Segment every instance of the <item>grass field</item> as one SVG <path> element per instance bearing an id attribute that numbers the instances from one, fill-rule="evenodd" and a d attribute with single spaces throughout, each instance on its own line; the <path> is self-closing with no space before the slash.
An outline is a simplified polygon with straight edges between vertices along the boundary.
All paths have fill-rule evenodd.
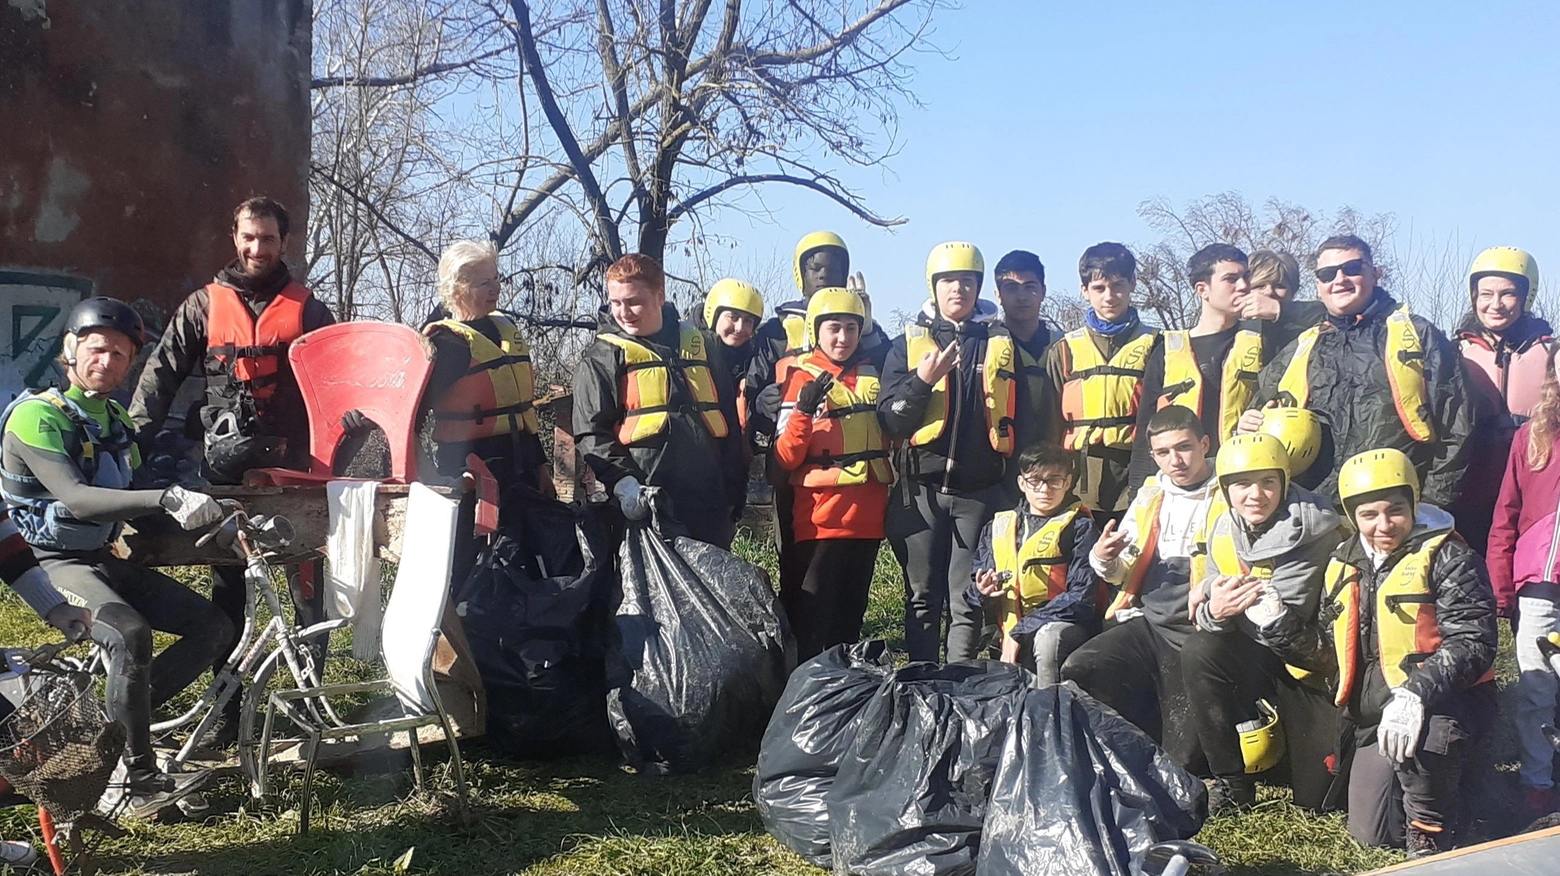
<path id="1" fill-rule="evenodd" d="M 464 826 L 455 819 L 448 796 L 412 796 L 409 766 L 396 760 L 367 765 L 356 774 L 327 773 L 316 778 L 315 822 L 307 838 L 295 838 L 297 778 L 281 783 L 281 791 L 261 805 L 250 799 L 235 779 L 221 782 L 208 794 L 214 815 L 202 823 L 131 825 L 128 838 L 100 843 L 96 853 L 103 872 L 134 874 L 212 874 L 216 876 L 262 876 L 288 874 L 435 874 L 459 876 L 518 873 L 614 876 L 633 874 L 820 874 L 765 834 L 750 799 L 755 750 L 733 752 L 728 762 L 694 776 L 663 778 L 639 776 L 612 762 L 579 759 L 540 764 L 506 762 L 475 740 L 463 747 L 473 788 L 474 818 Z M 1339 816 L 1314 817 L 1287 804 L 1287 792 L 1264 788 L 1262 803 L 1251 813 L 1211 821 L 1199 838 L 1218 851 L 1236 874 L 1354 873 L 1400 860 L 1399 854 L 1363 848 L 1349 840 Z M 902 578 L 885 550 L 881 556 L 866 624 L 867 634 L 901 644 Z M 49 640 L 50 634 L 8 590 L 0 598 L 0 643 L 31 644 Z M 0 810 L 0 836 L 15 837 L 37 834 L 32 807 Z M 1510 766 L 1473 796 L 1503 807 Z M 741 550 L 773 571 L 774 555 L 743 542 Z M 434 786 L 449 792 L 441 755 L 435 759 Z M 1508 732 L 1492 741 L 1490 751 L 1512 751 Z M 338 673 L 359 676 L 366 667 L 341 665 Z M 1491 832 L 1501 832 L 1501 818 L 1491 817 Z"/>

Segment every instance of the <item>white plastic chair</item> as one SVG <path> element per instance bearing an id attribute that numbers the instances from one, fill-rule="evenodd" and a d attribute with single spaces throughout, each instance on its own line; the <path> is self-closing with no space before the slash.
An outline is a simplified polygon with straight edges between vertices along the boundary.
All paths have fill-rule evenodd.
<path id="1" fill-rule="evenodd" d="M 381 654 L 389 677 L 373 681 L 327 685 L 312 689 L 277 691 L 270 694 L 260 749 L 260 773 L 267 771 L 275 716 L 280 711 L 304 733 L 305 772 L 300 805 L 299 834 L 308 832 L 313 773 L 322 741 L 406 731 L 408 737 L 417 790 L 423 789 L 423 772 L 417 736 L 418 727 L 441 725 L 450 750 L 450 768 L 457 790 L 459 815 L 464 821 L 467 811 L 467 792 L 462 763 L 453 726 L 439 697 L 433 674 L 432 661 L 449 590 L 456 528 L 457 503 L 416 482 L 410 488 L 405 518 L 404 550 L 382 623 Z M 318 721 L 308 710 L 294 707 L 298 700 L 385 690 L 395 692 L 405 716 L 355 724 L 332 725 Z"/>

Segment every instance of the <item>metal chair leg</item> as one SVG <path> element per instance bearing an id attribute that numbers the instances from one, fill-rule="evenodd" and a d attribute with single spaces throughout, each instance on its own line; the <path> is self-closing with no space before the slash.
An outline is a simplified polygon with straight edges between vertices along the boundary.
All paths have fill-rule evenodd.
<path id="1" fill-rule="evenodd" d="M 311 732 L 306 746 L 306 763 L 300 803 L 300 817 L 299 832 L 300 836 L 307 834 L 310 826 L 310 812 L 312 801 L 312 786 L 320 740 L 320 734 Z"/>
<path id="2" fill-rule="evenodd" d="M 409 747 L 413 765 L 414 781 L 415 788 L 419 794 L 424 793 L 424 773 L 418 738 L 418 728 L 414 727 L 407 730 Z"/>
<path id="3" fill-rule="evenodd" d="M 450 770 L 457 790 L 457 814 L 460 820 L 464 824 L 469 822 L 468 790 L 464 774 L 464 767 L 454 730 L 441 708 L 440 715 L 450 754 Z"/>

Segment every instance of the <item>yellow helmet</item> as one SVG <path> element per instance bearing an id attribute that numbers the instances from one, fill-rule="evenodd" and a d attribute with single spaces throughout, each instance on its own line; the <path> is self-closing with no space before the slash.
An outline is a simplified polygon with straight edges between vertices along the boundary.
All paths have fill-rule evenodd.
<path id="1" fill-rule="evenodd" d="M 1265 698 L 1257 701 L 1259 718 L 1238 724 L 1237 728 L 1245 773 L 1252 774 L 1264 772 L 1278 765 L 1286 753 L 1286 738 L 1276 710 Z"/>
<path id="2" fill-rule="evenodd" d="M 836 233 L 825 231 L 816 231 L 803 236 L 796 246 L 793 258 L 794 279 L 799 293 L 804 291 L 802 272 L 802 264 L 806 255 L 814 250 L 826 247 L 836 247 L 846 252 L 848 258 L 848 249 L 842 238 Z"/>
<path id="3" fill-rule="evenodd" d="M 1277 469 L 1283 476 L 1284 488 L 1287 492 L 1288 476 L 1290 463 L 1288 451 L 1282 441 L 1270 434 L 1260 432 L 1248 434 L 1236 434 L 1222 444 L 1216 456 L 1215 469 L 1221 491 L 1227 487 L 1227 480 L 1237 475 Z"/>
<path id="4" fill-rule="evenodd" d="M 982 255 L 977 247 L 968 242 L 945 242 L 934 247 L 928 257 L 926 273 L 929 295 L 935 297 L 935 280 L 938 275 L 947 273 L 967 271 L 975 272 L 983 279 L 985 268 Z"/>
<path id="5" fill-rule="evenodd" d="M 1524 312 L 1539 283 L 1539 274 L 1536 261 L 1530 253 L 1516 247 L 1498 246 L 1483 250 L 1473 261 L 1468 272 L 1470 296 L 1475 298 L 1478 279 L 1484 275 L 1494 273 L 1526 278 L 1527 289 L 1524 295 Z"/>
<path id="6" fill-rule="evenodd" d="M 1290 407 L 1282 407 L 1263 410 L 1263 420 L 1259 432 L 1278 438 L 1283 444 L 1288 454 L 1290 465 L 1287 473 L 1292 478 L 1303 473 L 1314 463 L 1320 452 L 1322 440 L 1321 418 L 1312 410 Z"/>
<path id="7" fill-rule="evenodd" d="M 764 309 L 764 303 L 760 294 L 754 286 L 746 282 L 730 278 L 726 278 L 717 282 L 711 287 L 705 302 L 703 311 L 706 326 L 713 329 L 720 309 L 732 309 L 753 315 L 755 319 L 762 320 Z"/>
<path id="8" fill-rule="evenodd" d="M 817 323 L 826 317 L 846 315 L 856 317 L 861 320 L 864 329 L 866 322 L 866 309 L 861 300 L 855 293 L 841 287 L 826 287 L 816 291 L 809 300 L 806 313 L 806 339 L 808 348 L 815 348 L 817 344 Z"/>
<path id="9" fill-rule="evenodd" d="M 1388 448 L 1368 451 L 1356 455 L 1347 460 L 1339 470 L 1338 481 L 1339 496 L 1347 512 L 1352 516 L 1354 506 L 1368 494 L 1395 488 L 1407 488 L 1410 492 L 1415 510 L 1420 499 L 1420 485 L 1417 471 L 1408 456 L 1400 450 Z"/>

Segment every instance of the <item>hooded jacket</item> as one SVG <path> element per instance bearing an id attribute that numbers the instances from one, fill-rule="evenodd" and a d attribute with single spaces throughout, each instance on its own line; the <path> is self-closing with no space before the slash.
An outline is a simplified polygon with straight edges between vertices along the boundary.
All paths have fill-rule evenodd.
<path id="1" fill-rule="evenodd" d="M 715 509 L 723 507 L 738 511 L 745 504 L 746 474 L 735 408 L 735 391 L 719 345 L 706 346 L 708 364 L 728 430 L 728 438 L 714 439 L 692 407 L 692 396 L 685 384 L 674 376 L 669 402 L 673 407 L 666 431 L 630 448 L 619 442 L 617 431 L 624 414 L 622 403 L 624 356 L 620 348 L 597 337 L 582 353 L 573 380 L 573 432 L 577 448 L 595 476 L 609 490 L 624 477 L 635 477 L 642 485 L 664 487 L 673 508 Z M 663 327 L 654 336 L 643 338 L 661 358 L 670 362 L 680 344 L 680 318 L 674 306 L 663 305 Z M 598 333 L 626 336 L 606 306 L 597 311 Z"/>
<path id="2" fill-rule="evenodd" d="M 1324 422 L 1322 448 L 1312 472 L 1328 472 L 1316 489 L 1330 501 L 1337 498 L 1337 472 L 1345 460 L 1364 451 L 1385 448 L 1401 449 L 1413 460 L 1422 480 L 1424 501 L 1445 507 L 1460 495 L 1468 458 L 1468 439 L 1475 422 L 1456 349 L 1439 329 L 1416 313 L 1410 317 L 1424 348 L 1425 397 L 1436 440 L 1423 443 L 1411 439 L 1396 410 L 1385 364 L 1386 318 L 1400 306 L 1385 290 L 1378 288 L 1372 301 L 1356 316 L 1328 317 L 1309 357 L 1309 408 L 1319 414 Z M 1280 382 L 1298 344 L 1291 343 L 1263 369 L 1253 409 L 1277 398 Z"/>
<path id="3" fill-rule="evenodd" d="M 1523 425 L 1516 433 L 1509 452 L 1498 498 L 1492 510 L 1493 524 L 1490 530 L 1486 555 L 1488 572 L 1500 612 L 1507 616 L 1515 616 L 1517 596 L 1525 585 L 1556 578 L 1545 569 L 1560 513 L 1560 454 L 1555 454 L 1544 468 L 1533 470 L 1528 461 L 1532 422 Z"/>
<path id="4" fill-rule="evenodd" d="M 1498 644 L 1494 595 L 1481 560 L 1455 533 L 1441 544 L 1431 564 L 1428 580 L 1435 597 L 1436 619 L 1442 643 L 1428 658 L 1408 671 L 1404 687 L 1421 698 L 1428 711 L 1452 694 L 1474 686 L 1492 667 Z M 1391 694 L 1379 664 L 1379 636 L 1376 622 L 1377 590 L 1394 566 L 1426 539 L 1453 530 L 1452 516 L 1435 506 L 1420 503 L 1413 529 L 1402 545 L 1378 562 L 1356 536 L 1339 544 L 1332 557 L 1359 570 L 1360 637 L 1355 693 L 1347 707 L 1354 724 L 1364 727 L 1376 725 Z M 1322 647 L 1317 663 L 1296 665 L 1322 671 L 1337 670 L 1330 614 L 1315 628 Z"/>
<path id="5" fill-rule="evenodd" d="M 1220 574 L 1211 562 L 1200 586 L 1203 599 L 1197 610 L 1197 627 L 1208 632 L 1242 632 L 1270 649 L 1289 664 L 1308 668 L 1327 659 L 1317 653 L 1322 647 L 1316 630 L 1327 561 L 1338 543 L 1340 519 L 1324 497 L 1296 485 L 1290 485 L 1283 504 L 1265 526 L 1255 531 L 1234 512 L 1227 510 L 1210 526 L 1207 542 L 1226 535 L 1232 538 L 1236 555 L 1245 565 L 1272 564 L 1270 583 L 1288 609 L 1269 626 L 1259 627 L 1243 614 L 1221 620 L 1213 618 L 1207 598 L 1212 581 Z"/>
<path id="6" fill-rule="evenodd" d="M 178 307 L 142 371 L 128 410 L 136 429 L 136 441 L 144 454 L 150 455 L 153 440 L 162 426 L 182 382 L 192 374 L 201 373 L 207 354 L 210 301 L 207 289 L 203 286 L 189 295 Z M 261 425 L 262 433 L 287 438 L 289 462 L 307 468 L 309 431 L 308 419 L 299 388 L 283 356 L 279 382 Z M 246 277 L 234 261 L 217 274 L 212 282 L 234 289 L 255 320 L 293 278 L 283 262 L 271 274 L 257 278 Z M 306 333 L 336 322 L 327 304 L 311 295 L 303 305 L 302 329 Z"/>
<path id="7" fill-rule="evenodd" d="M 1120 531 L 1127 536 L 1129 547 L 1113 561 L 1103 563 L 1091 554 L 1090 561 L 1095 572 L 1108 583 L 1120 588 L 1128 579 L 1138 563 L 1147 563 L 1138 597 L 1145 617 L 1175 649 L 1179 649 L 1194 628 L 1188 616 L 1188 599 L 1190 591 L 1190 560 L 1202 523 L 1207 517 L 1218 488 L 1210 468 L 1210 475 L 1201 485 L 1181 488 L 1162 475 L 1155 476 L 1154 482 L 1164 497 L 1159 510 L 1159 529 L 1154 555 L 1141 555 L 1145 534 L 1139 531 L 1137 522 L 1141 505 L 1147 498 L 1147 493 L 1138 492 L 1120 524 Z"/>
<path id="8" fill-rule="evenodd" d="M 922 446 L 903 445 L 896 456 L 896 470 L 902 478 L 912 478 L 937 489 L 955 493 L 974 493 L 1002 482 L 1007 459 L 993 449 L 988 435 L 982 375 L 988 337 L 1007 334 L 999 323 L 996 305 L 979 298 L 974 313 L 960 325 L 938 317 L 930 301 L 916 318 L 916 324 L 926 328 L 941 349 L 956 341 L 960 348 L 958 369 L 950 374 L 948 426 L 938 438 Z M 922 426 L 933 389 L 916 374 L 916 363 L 908 362 L 906 338 L 902 335 L 892 341 L 884 367 L 878 410 L 887 437 L 906 440 Z M 1016 381 L 1017 408 L 1021 410 L 1028 404 L 1025 381 Z M 1032 437 L 1016 433 L 1013 447 L 1026 447 Z"/>

